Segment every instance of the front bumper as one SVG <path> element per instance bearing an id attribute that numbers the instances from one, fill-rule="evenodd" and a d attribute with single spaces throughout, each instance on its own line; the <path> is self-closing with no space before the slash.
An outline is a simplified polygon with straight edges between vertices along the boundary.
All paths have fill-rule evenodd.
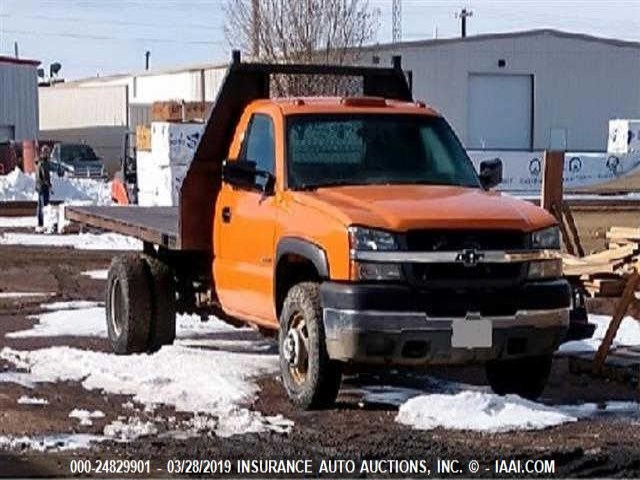
<path id="1" fill-rule="evenodd" d="M 436 303 L 455 301 L 455 294 L 449 298 L 413 290 L 409 287 L 398 285 L 366 285 L 325 282 L 321 290 L 327 349 L 330 358 L 349 363 L 417 366 L 431 364 L 460 364 L 551 353 L 558 347 L 569 327 L 570 291 L 567 281 L 532 282 L 508 291 L 484 292 L 484 303 L 477 301 L 472 304 L 480 310 L 471 314 L 442 315 L 443 311 L 456 311 L 456 307 L 446 308 Z M 485 339 L 476 344 L 473 337 L 467 345 L 454 338 L 454 332 L 472 325 L 488 327 L 484 333 Z M 492 303 L 499 304 L 502 311 L 492 312 Z"/>

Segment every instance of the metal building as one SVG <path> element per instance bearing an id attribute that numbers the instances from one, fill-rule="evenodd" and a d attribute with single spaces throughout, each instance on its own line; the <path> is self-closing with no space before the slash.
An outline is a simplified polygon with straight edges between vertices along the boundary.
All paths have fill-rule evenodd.
<path id="1" fill-rule="evenodd" d="M 609 118 L 640 118 L 640 43 L 608 39 L 547 29 L 370 46 L 363 50 L 359 62 L 366 64 L 389 65 L 394 55 L 401 55 L 403 68 L 410 72 L 415 98 L 426 102 L 446 115 L 468 150 L 538 151 L 553 148 L 576 152 L 602 152 L 606 150 Z M 143 123 L 148 123 L 151 103 L 164 100 L 213 101 L 226 71 L 227 65 L 197 65 L 189 67 L 94 78 L 58 84 L 40 89 L 40 113 L 41 137 L 85 141 L 94 145 L 112 165 L 116 165 L 121 152 L 123 132 Z"/>
<path id="2" fill-rule="evenodd" d="M 0 56 L 0 143 L 11 141 L 36 140 L 38 131 L 38 101 L 37 68 L 40 62 L 31 60 Z"/>
<path id="3" fill-rule="evenodd" d="M 365 49 L 361 62 L 389 64 L 393 55 L 401 55 L 403 68 L 411 71 L 414 97 L 432 105 L 447 117 L 468 149 L 479 150 L 540 150 L 551 147 L 571 151 L 605 151 L 607 146 L 608 122 L 610 118 L 639 118 L 640 111 L 640 43 L 607 39 L 546 29 L 500 34 L 480 35 L 463 38 L 441 39 L 373 46 Z"/>

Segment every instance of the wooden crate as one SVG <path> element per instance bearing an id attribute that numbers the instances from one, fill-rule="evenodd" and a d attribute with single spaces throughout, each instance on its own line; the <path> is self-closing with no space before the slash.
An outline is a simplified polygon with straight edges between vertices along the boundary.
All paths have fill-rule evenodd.
<path id="1" fill-rule="evenodd" d="M 165 101 L 163 102 L 154 102 L 152 106 L 152 121 L 183 122 L 202 121 L 205 119 L 211 105 L 210 103 L 194 102 Z"/>
<path id="2" fill-rule="evenodd" d="M 151 151 L 151 130 L 150 126 L 146 125 L 138 125 L 136 129 L 136 146 L 137 150 L 142 151 Z"/>

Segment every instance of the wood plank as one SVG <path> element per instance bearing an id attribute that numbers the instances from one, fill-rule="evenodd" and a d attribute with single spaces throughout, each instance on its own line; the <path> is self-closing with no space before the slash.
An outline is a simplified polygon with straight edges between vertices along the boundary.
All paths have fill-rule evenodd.
<path id="1" fill-rule="evenodd" d="M 601 370 L 623 318 L 627 311 L 630 304 L 636 300 L 634 294 L 640 282 L 640 275 L 636 270 L 628 280 L 622 296 L 615 309 L 613 317 L 610 323 L 604 338 L 595 356 L 593 367 L 595 373 Z"/>
<path id="2" fill-rule="evenodd" d="M 579 234 L 576 226 L 575 221 L 570 208 L 566 202 L 561 201 L 560 205 L 562 210 L 563 218 L 566 223 L 566 227 L 575 245 L 575 251 L 579 257 L 584 257 L 585 253 L 583 247 L 581 243 Z"/>

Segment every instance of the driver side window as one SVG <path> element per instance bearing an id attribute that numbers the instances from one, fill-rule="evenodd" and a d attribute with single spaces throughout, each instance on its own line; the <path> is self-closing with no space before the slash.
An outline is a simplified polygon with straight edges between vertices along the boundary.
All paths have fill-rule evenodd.
<path id="1" fill-rule="evenodd" d="M 274 126 L 272 120 L 268 115 L 262 114 L 255 114 L 251 120 L 243 144 L 240 155 L 240 159 L 248 161 L 255 162 L 257 170 L 265 171 L 274 175 L 275 155 Z"/>

